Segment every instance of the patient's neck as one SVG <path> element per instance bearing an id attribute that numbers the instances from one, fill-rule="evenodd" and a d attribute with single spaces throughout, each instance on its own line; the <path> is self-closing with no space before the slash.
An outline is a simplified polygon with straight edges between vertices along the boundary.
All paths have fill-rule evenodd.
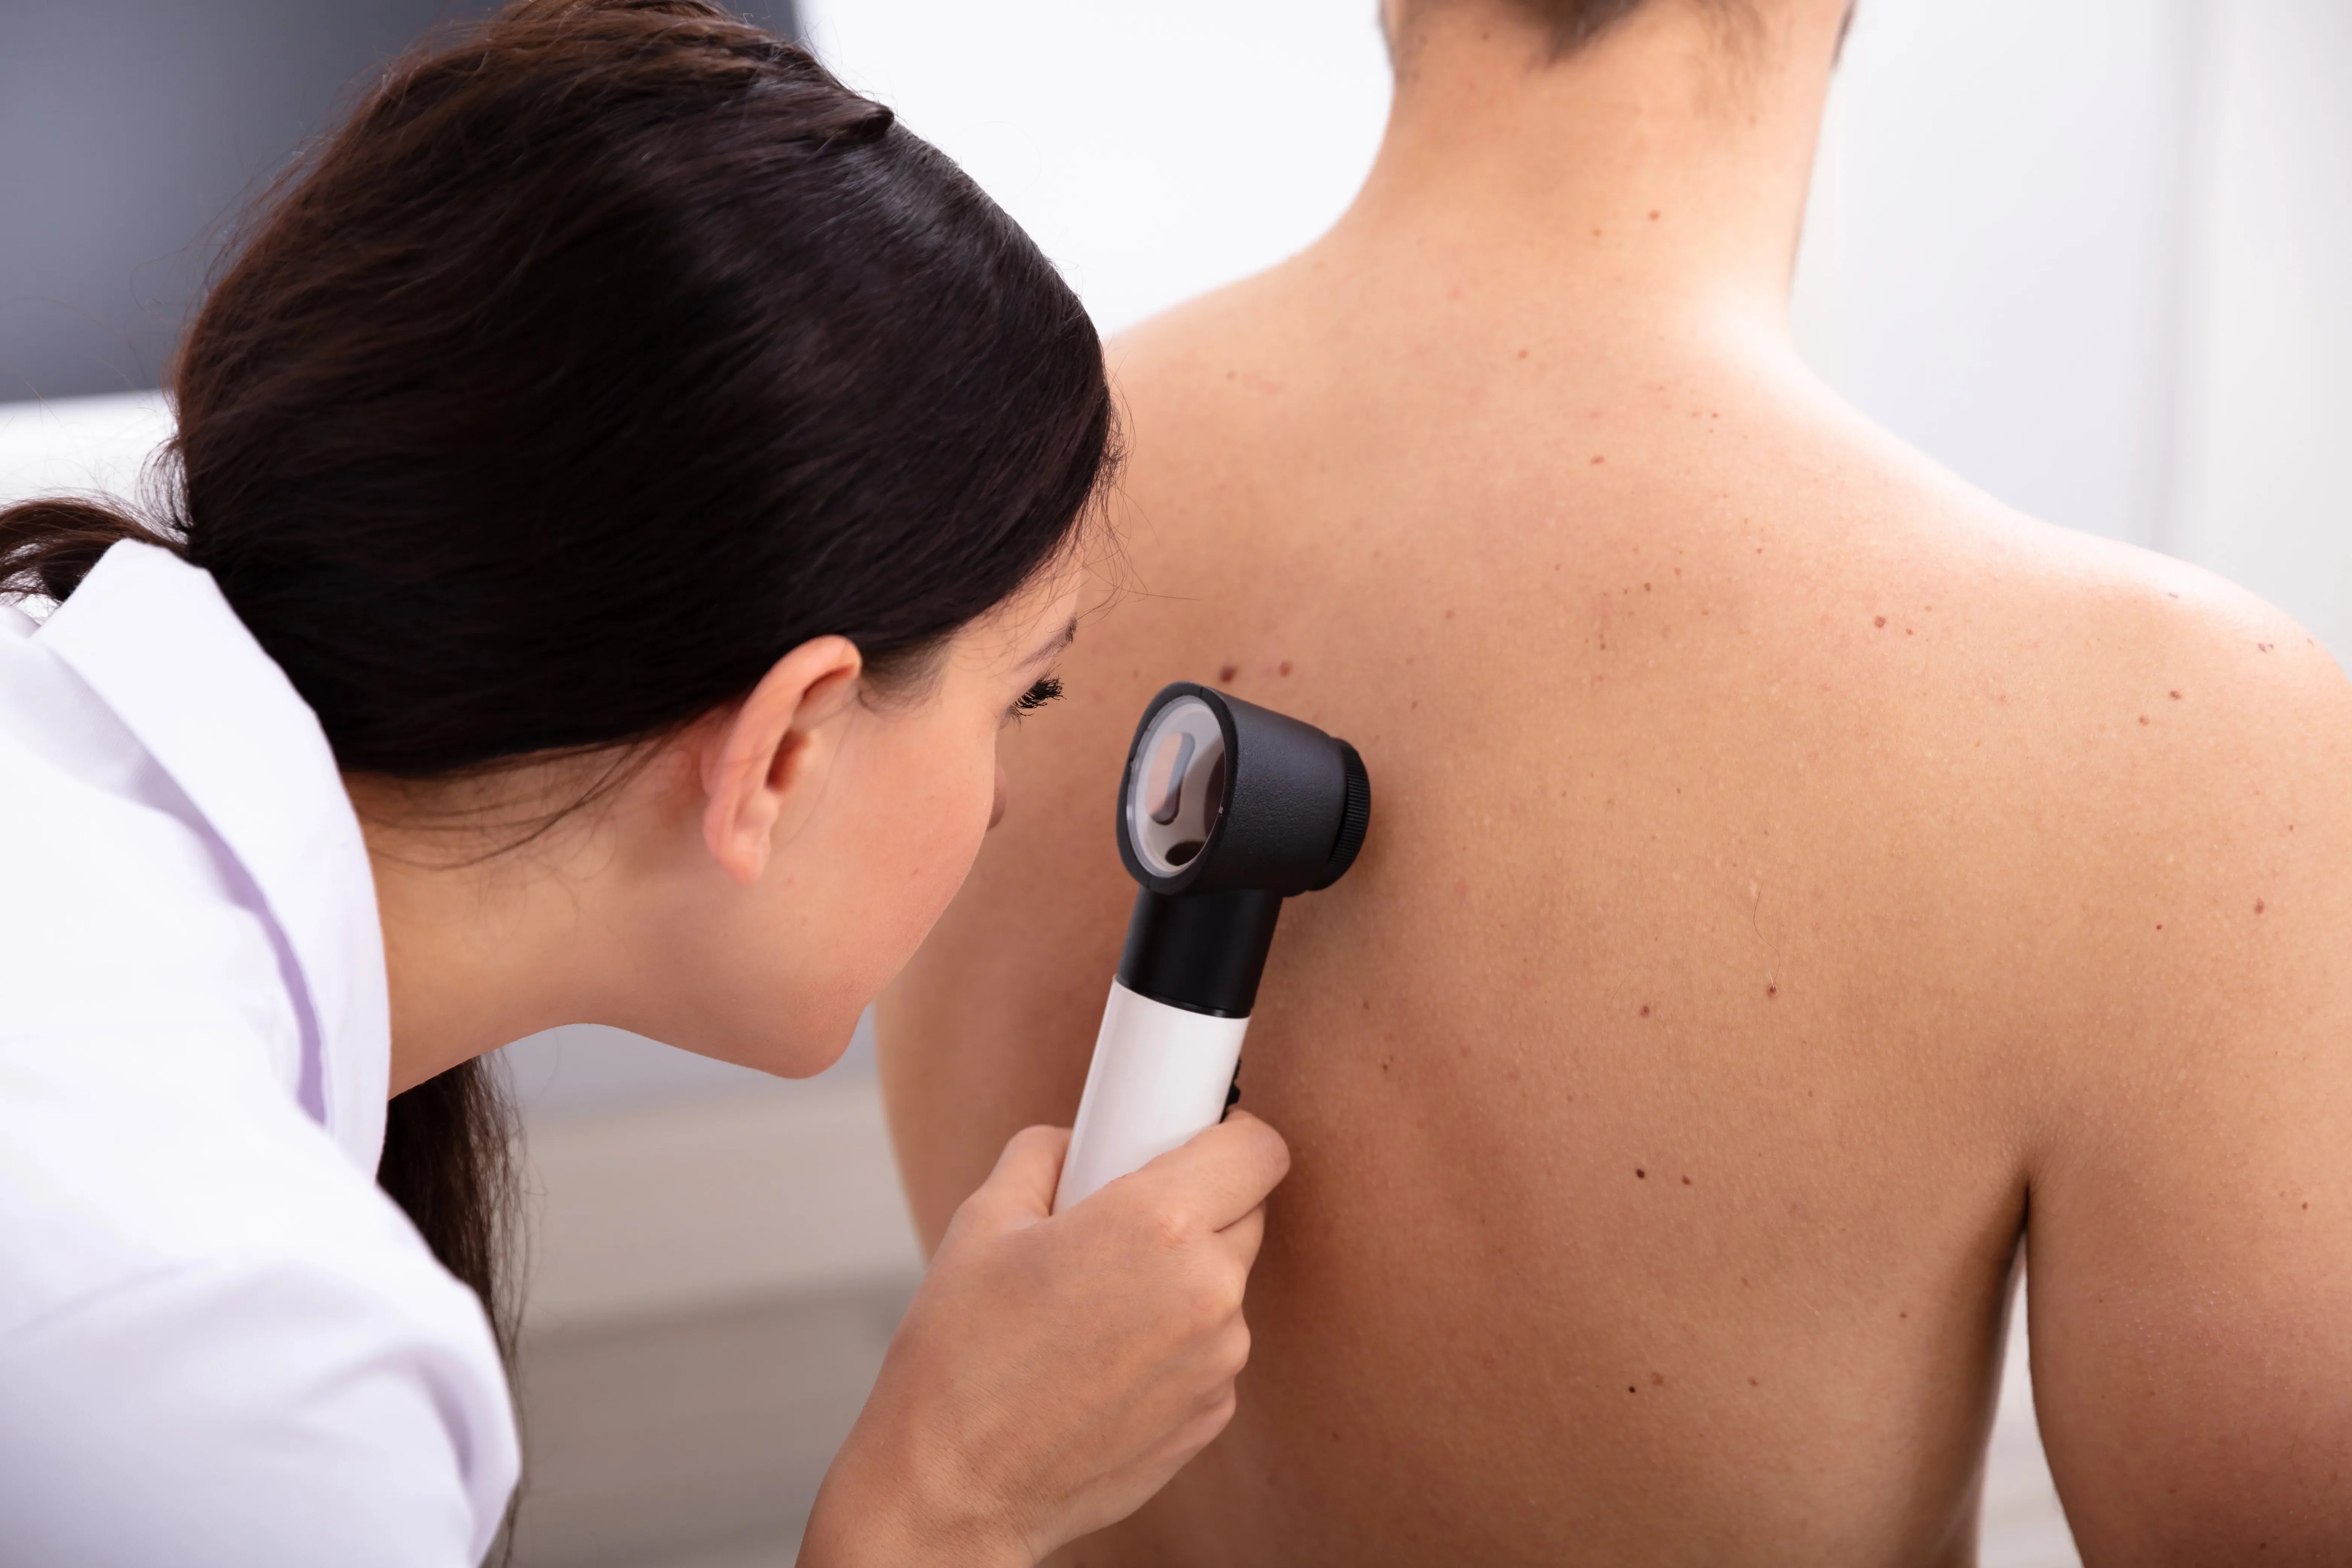
<path id="1" fill-rule="evenodd" d="M 1544 34 L 1499 0 L 1454 0 L 1420 8 L 1395 46 L 1400 76 L 1390 126 L 1375 167 L 1357 202 L 1326 243 L 1339 255 L 1362 246 L 1394 257 L 1400 246 L 1458 279 L 1522 300 L 1529 291 L 1574 296 L 1580 310 L 1652 320 L 1661 311 L 1732 310 L 1782 326 L 1819 128 L 1846 7 L 1843 0 L 1766 0 L 1749 8 L 1655 0 L 1598 40 L 1564 59 L 1550 59 Z"/>

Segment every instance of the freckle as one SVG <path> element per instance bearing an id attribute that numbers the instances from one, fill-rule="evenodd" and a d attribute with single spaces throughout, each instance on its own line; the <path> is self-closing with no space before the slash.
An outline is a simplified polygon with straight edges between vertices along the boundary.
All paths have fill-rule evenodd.
<path id="1" fill-rule="evenodd" d="M 2143 726 L 2150 725 L 2151 720 L 2147 716 L 2144 715 L 2139 717 L 2138 723 Z"/>
<path id="2" fill-rule="evenodd" d="M 1689 1186 L 1693 1184 L 1691 1179 L 1686 1174 L 1680 1179 L 1683 1185 Z"/>
<path id="3" fill-rule="evenodd" d="M 1218 678 L 1221 682 L 1230 682 L 1238 676 L 1238 666 L 1228 663 L 1220 667 Z"/>
<path id="4" fill-rule="evenodd" d="M 1662 216 L 1661 212 L 1657 210 L 1652 210 L 1648 216 L 1650 221 L 1658 221 Z"/>
<path id="5" fill-rule="evenodd" d="M 1450 608 L 1444 612 L 1444 618 L 1448 620 L 1454 618 L 1455 615 L 1455 611 Z"/>
<path id="6" fill-rule="evenodd" d="M 1907 1311 L 1903 1311 L 1898 1314 L 1899 1319 L 1907 1321 L 1908 1314 Z"/>
<path id="7" fill-rule="evenodd" d="M 2273 645 L 2266 644 L 2257 644 L 2259 651 L 2267 653 L 2273 650 Z"/>
<path id="8" fill-rule="evenodd" d="M 2160 933 L 2164 929 L 2163 925 L 2159 923 L 2154 929 Z"/>
<path id="9" fill-rule="evenodd" d="M 1874 618 L 1874 627 L 1883 629 L 1887 624 L 1886 617 L 1882 616 Z"/>
<path id="10" fill-rule="evenodd" d="M 2266 906 L 2264 901 L 2258 900 L 2254 906 L 2254 912 L 2258 915 L 2264 913 Z"/>
<path id="11" fill-rule="evenodd" d="M 1291 674 L 1293 669 L 1293 663 L 1287 659 L 1280 662 L 1278 673 L 1286 677 Z"/>
<path id="12" fill-rule="evenodd" d="M 1653 592 L 1653 584 L 1649 583 L 1644 583 L 1643 585 L 1644 593 Z"/>
<path id="13" fill-rule="evenodd" d="M 1591 460 L 1591 466 L 1601 466 L 1606 463 L 1605 456 L 1595 455 Z"/>
<path id="14" fill-rule="evenodd" d="M 1640 1010 L 1640 1016 L 1646 1018 L 1651 1016 L 1651 1007 L 1647 1005 L 1643 1005 Z"/>
<path id="15" fill-rule="evenodd" d="M 1638 1179 L 1646 1179 L 1646 1171 L 1641 1168 L 1637 1168 L 1635 1173 Z"/>
<path id="16" fill-rule="evenodd" d="M 2171 700 L 2181 700 L 2183 698 L 2183 693 L 2179 690 L 2171 690 L 2168 695 Z"/>
<path id="17" fill-rule="evenodd" d="M 1757 1387 L 1760 1386 L 1758 1379 L 1751 1377 L 1748 1379 L 1749 1386 L 1753 1387 Z"/>
<path id="18" fill-rule="evenodd" d="M 1662 1373 L 1654 1372 L 1651 1377 L 1651 1384 L 1654 1387 L 1664 1387 L 1666 1381 Z"/>
<path id="19" fill-rule="evenodd" d="M 1778 990 L 1777 984 L 1768 984 L 1767 994 L 1769 999 L 1777 997 Z"/>
<path id="20" fill-rule="evenodd" d="M 1908 637 L 1916 635 L 1915 631 L 1911 628 L 1906 627 L 1905 635 Z"/>
<path id="21" fill-rule="evenodd" d="M 1524 361 L 1529 357 L 1529 350 L 1523 348 L 1517 351 L 1517 358 Z"/>
<path id="22" fill-rule="evenodd" d="M 2179 599 L 2180 595 L 2177 593 L 2168 594 L 2168 597 L 2174 600 Z"/>

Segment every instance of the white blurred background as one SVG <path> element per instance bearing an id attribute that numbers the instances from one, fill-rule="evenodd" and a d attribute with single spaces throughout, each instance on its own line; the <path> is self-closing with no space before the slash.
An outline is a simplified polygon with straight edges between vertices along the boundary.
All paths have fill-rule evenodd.
<path id="1" fill-rule="evenodd" d="M 1796 300 L 1800 341 L 1819 370 L 1878 420 L 2000 498 L 2057 522 L 2173 552 L 2229 575 L 2298 616 L 2342 658 L 2352 649 L 2352 488 L 2342 476 L 2352 392 L 2352 5 L 2326 0 L 1864 0 L 1826 135 Z M 506 1052 L 529 1125 L 540 1218 L 524 1383 L 533 1475 L 518 1547 L 523 1564 L 730 1565 L 782 1561 L 919 1267 L 882 1138 L 867 1045 L 814 1083 L 787 1086 L 604 1029 L 540 1036 Z M 1061 264 L 1108 333 L 1299 248 L 1342 210 L 1378 144 L 1388 75 L 1370 0 L 810 0 L 759 6 L 971 170 Z M 452 5 L 397 0 L 8 0 L 0 28 L 0 494 L 128 486 L 170 416 L 152 385 L 220 216 L 314 129 L 351 76 Z M 2034 1440 L 2021 1356 L 2013 1355 L 1987 1494 L 1988 1568 L 2039 1568 L 2074 1562 Z"/>

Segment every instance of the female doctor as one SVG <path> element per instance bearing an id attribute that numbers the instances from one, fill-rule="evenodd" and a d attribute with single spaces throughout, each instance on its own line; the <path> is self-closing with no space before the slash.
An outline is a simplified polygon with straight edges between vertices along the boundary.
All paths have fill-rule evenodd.
<path id="1" fill-rule="evenodd" d="M 1078 304 L 1025 236 L 949 162 L 797 52 L 695 0 L 524 0 L 492 24 L 400 65 L 282 191 L 202 308 L 175 363 L 179 479 L 144 520 L 84 500 L 29 503 L 0 514 L 0 585 L 47 616 L 0 609 L 0 781 L 10 882 L 0 921 L 0 1563 L 451 1568 L 484 1554 L 517 1479 L 517 1447 L 494 1322 L 504 1131 L 477 1058 L 504 1042 L 563 1021 L 598 1020 L 789 1077 L 822 1069 L 954 892 L 1002 801 L 993 738 L 1007 717 L 1046 701 L 1071 625 L 1076 560 L 1115 427 L 1097 339 Z M 1240 1116 L 1065 1215 L 1048 1216 L 1064 1134 L 1024 1132 L 951 1227 L 815 1507 L 803 1563 L 1021 1564 L 1135 1508 L 1223 1426 L 1247 1342 L 1239 1307 L 1283 1143 Z"/>

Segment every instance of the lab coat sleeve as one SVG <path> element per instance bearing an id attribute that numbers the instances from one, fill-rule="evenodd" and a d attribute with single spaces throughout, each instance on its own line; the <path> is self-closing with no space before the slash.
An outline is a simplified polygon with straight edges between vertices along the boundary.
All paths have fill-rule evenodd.
<path id="1" fill-rule="evenodd" d="M 453 1342 L 447 1323 L 407 1321 L 394 1301 L 336 1273 L 293 1262 L 181 1265 L 133 1279 L 22 1326 L 0 1348 L 0 1565 L 56 1568 L 465 1568 L 480 1561 L 501 1518 L 516 1469 L 505 1391 L 485 1375 L 482 1346 Z"/>

